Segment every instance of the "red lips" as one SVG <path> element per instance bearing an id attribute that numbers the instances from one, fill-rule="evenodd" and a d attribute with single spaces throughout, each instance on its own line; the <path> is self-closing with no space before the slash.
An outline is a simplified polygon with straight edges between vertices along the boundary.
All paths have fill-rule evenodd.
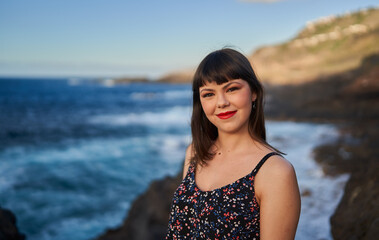
<path id="1" fill-rule="evenodd" d="M 234 116 L 237 111 L 228 111 L 226 112 L 220 113 L 215 116 L 219 117 L 221 119 L 227 119 L 233 116 Z"/>

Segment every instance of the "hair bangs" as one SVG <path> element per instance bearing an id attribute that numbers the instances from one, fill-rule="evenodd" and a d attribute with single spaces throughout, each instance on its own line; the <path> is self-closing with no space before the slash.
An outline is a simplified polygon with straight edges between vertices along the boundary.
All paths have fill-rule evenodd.
<path id="1" fill-rule="evenodd" d="M 246 79 L 247 76 L 244 76 L 244 74 L 247 71 L 237 64 L 233 64 L 233 58 L 228 54 L 224 52 L 214 52 L 206 57 L 200 64 L 194 76 L 193 89 L 194 90 L 198 89 L 208 83 L 214 82 L 219 85 L 227 82 L 234 79 Z"/>

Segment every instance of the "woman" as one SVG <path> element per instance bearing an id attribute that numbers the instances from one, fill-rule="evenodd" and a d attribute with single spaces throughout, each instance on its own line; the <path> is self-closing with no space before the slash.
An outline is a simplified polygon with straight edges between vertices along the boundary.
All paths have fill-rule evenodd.
<path id="1" fill-rule="evenodd" d="M 280 155 L 280 152 L 266 142 L 265 126 L 263 111 L 263 90 L 247 58 L 235 50 L 229 49 L 222 49 L 211 53 L 201 62 L 194 76 L 193 85 L 193 111 L 191 123 L 192 135 L 192 144 L 187 148 L 183 173 L 183 181 L 175 192 L 171 210 L 168 231 L 166 239 L 249 239 L 276 240 L 294 239 L 300 212 L 300 199 L 298 186 L 294 169 L 290 163 Z"/>

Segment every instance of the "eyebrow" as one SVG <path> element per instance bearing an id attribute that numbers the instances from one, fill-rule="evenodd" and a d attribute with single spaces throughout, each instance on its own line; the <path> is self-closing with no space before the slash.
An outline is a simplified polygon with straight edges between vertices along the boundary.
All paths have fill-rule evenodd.
<path id="1" fill-rule="evenodd" d="M 230 82 L 221 88 L 223 89 L 227 88 L 229 86 L 234 83 L 236 83 L 240 85 L 241 85 L 241 83 L 234 81 L 232 81 Z M 215 91 L 213 89 L 209 89 L 205 88 L 201 90 L 200 93 L 204 91 Z"/>

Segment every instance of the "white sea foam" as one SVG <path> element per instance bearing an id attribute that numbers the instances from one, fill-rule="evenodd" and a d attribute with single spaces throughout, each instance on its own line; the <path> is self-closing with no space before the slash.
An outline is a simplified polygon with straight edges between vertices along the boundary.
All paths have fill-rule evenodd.
<path id="1" fill-rule="evenodd" d="M 168 99 L 182 99 L 180 98 L 186 99 L 190 99 L 192 95 L 192 91 L 190 90 L 179 90 L 175 91 L 170 91 L 164 92 L 164 97 Z"/>
<path id="2" fill-rule="evenodd" d="M 169 100 L 182 99 L 190 99 L 192 94 L 192 91 L 190 90 L 172 90 L 174 91 L 158 92 L 160 93 L 152 92 L 136 92 L 131 94 L 130 97 L 131 99 L 136 100 L 155 99 L 165 99 Z"/>
<path id="3" fill-rule="evenodd" d="M 79 78 L 71 78 L 67 79 L 67 81 L 68 85 L 73 86 L 80 85 L 81 83 L 81 79 Z"/>
<path id="4" fill-rule="evenodd" d="M 121 139 L 94 139 L 77 141 L 63 147 L 35 148 L 26 149 L 21 147 L 9 148 L 0 153 L 0 196 L 7 196 L 2 203 L 17 212 L 24 211 L 23 217 L 27 219 L 34 218 L 35 214 L 31 209 L 40 213 L 37 219 L 45 228 L 37 233 L 29 233 L 27 238 L 44 240 L 51 239 L 57 240 L 68 239 L 75 239 L 82 240 L 94 237 L 110 227 L 119 226 L 133 199 L 144 190 L 152 179 L 158 178 L 178 172 L 184 157 L 185 149 L 189 141 L 189 135 L 177 133 L 173 134 L 164 133 L 162 134 L 152 134 L 148 136 L 132 137 Z M 27 196 L 27 201 L 21 201 L 25 196 Z"/>
<path id="5" fill-rule="evenodd" d="M 336 127 L 332 125 L 322 124 L 295 123 L 293 122 L 269 122 L 268 126 L 269 140 L 274 146 L 287 153 L 286 158 L 294 165 L 297 175 L 301 193 L 308 192 L 309 195 L 302 196 L 302 204 L 301 213 L 296 238 L 300 240 L 305 239 L 332 239 L 329 220 L 342 196 L 344 186 L 348 178 L 347 174 L 341 175 L 337 177 L 326 176 L 319 165 L 314 161 L 313 150 L 318 145 L 336 140 L 338 136 L 338 131 Z"/>
<path id="6" fill-rule="evenodd" d="M 161 135 L 161 137 L 150 137 L 149 140 L 149 144 L 150 144 L 152 148 L 157 149 L 157 150 L 162 157 L 166 162 L 171 163 L 177 164 L 178 162 L 179 161 L 184 160 L 185 152 L 186 147 L 189 145 L 191 140 L 190 135 L 169 135 L 165 134 L 167 135 Z"/>
<path id="7" fill-rule="evenodd" d="M 92 124 L 100 124 L 118 126 L 133 125 L 160 126 L 158 127 L 173 125 L 175 126 L 180 125 L 189 125 L 190 121 L 191 113 L 191 107 L 182 107 L 176 106 L 165 111 L 159 112 L 154 112 L 132 113 L 122 114 L 102 115 L 94 116 L 87 120 Z"/>
<path id="8" fill-rule="evenodd" d="M 121 139 L 95 139 L 83 141 L 79 141 L 75 144 L 62 148 L 54 148 L 27 150 L 20 151 L 20 147 L 9 148 L 1 153 L 2 160 L 0 166 L 0 183 L 6 183 L 10 178 L 4 178 L 7 172 L 15 173 L 16 171 L 22 174 L 22 165 L 35 163 L 44 164 L 50 164 L 76 162 L 88 162 L 109 161 L 113 159 L 130 158 L 135 154 L 141 154 L 149 149 L 165 156 L 169 156 L 173 158 L 179 154 L 184 156 L 183 150 L 189 143 L 190 139 L 189 135 L 154 134 L 147 137 L 136 137 Z M 170 158 L 170 162 L 175 161 Z M 0 184 L 1 188 L 5 184 Z M 29 156 L 26 159 L 25 155 Z"/>
<path id="9" fill-rule="evenodd" d="M 110 228 L 114 228 L 118 227 L 119 223 L 118 218 L 123 218 L 125 214 L 121 211 L 117 211 L 109 213 L 98 215 L 97 217 L 84 220 L 83 218 L 77 217 L 72 217 L 66 218 L 60 222 L 52 222 L 46 226 L 45 230 L 40 235 L 30 236 L 34 239 L 43 240 L 49 240 L 53 239 L 56 240 L 79 239 L 94 239 L 105 231 L 101 228 L 106 222 Z M 56 234 L 56 229 L 60 229 L 59 234 Z M 128 206 L 126 209 L 130 208 Z"/>
<path id="10" fill-rule="evenodd" d="M 130 96 L 131 99 L 136 100 L 154 99 L 156 99 L 158 94 L 153 92 L 134 92 L 136 93 L 132 93 Z"/>

